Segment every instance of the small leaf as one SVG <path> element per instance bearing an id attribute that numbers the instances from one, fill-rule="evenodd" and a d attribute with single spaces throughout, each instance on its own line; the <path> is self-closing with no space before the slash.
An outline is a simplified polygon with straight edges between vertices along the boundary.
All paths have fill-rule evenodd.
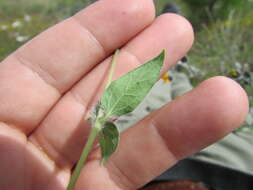
<path id="1" fill-rule="evenodd" d="M 156 82 L 158 79 L 165 57 L 165 51 L 162 51 L 161 54 L 152 60 L 133 70 L 116 80 L 111 83 L 104 93 L 101 99 L 101 106 L 105 111 L 108 117 L 113 116 L 119 116 L 133 111 L 141 102 Z"/>
<path id="2" fill-rule="evenodd" d="M 119 141 L 119 133 L 118 129 L 114 124 L 110 122 L 106 122 L 103 129 L 100 131 L 99 136 L 99 141 L 101 149 L 102 154 L 102 158 L 101 162 L 104 163 L 108 160 L 112 153 L 113 153 L 116 151 Z"/>

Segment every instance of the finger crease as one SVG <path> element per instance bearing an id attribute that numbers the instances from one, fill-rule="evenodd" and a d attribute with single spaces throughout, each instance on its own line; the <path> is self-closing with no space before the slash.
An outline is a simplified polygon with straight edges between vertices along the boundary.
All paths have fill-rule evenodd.
<path id="1" fill-rule="evenodd" d="M 84 110 L 86 110 L 86 108 L 87 102 L 83 101 L 83 99 L 80 94 L 76 92 L 72 89 L 68 92 L 70 94 L 77 103 L 84 107 Z"/>
<path id="2" fill-rule="evenodd" d="M 116 169 L 116 172 L 114 172 L 117 177 L 117 183 L 115 179 L 114 178 L 114 182 L 118 185 L 123 189 L 125 190 L 129 190 L 136 189 L 136 182 L 129 177 L 120 167 L 119 168 L 115 162 L 110 162 L 111 166 Z M 125 181 L 121 178 L 123 177 L 125 180 Z"/>
<path id="3" fill-rule="evenodd" d="M 29 62 L 29 61 L 21 57 L 14 53 L 13 57 L 22 65 L 27 68 L 38 76 L 41 80 L 54 89 L 60 94 L 62 94 L 61 90 L 57 88 L 57 86 L 53 84 L 57 83 L 56 77 L 55 79 L 54 76 L 48 72 L 44 70 L 41 66 L 42 65 L 36 64 L 37 67 L 31 65 L 35 65 L 34 64 Z"/>
<path id="4" fill-rule="evenodd" d="M 154 128 L 154 130 L 160 138 L 162 142 L 165 146 L 166 148 L 167 146 L 167 149 L 172 159 L 176 162 L 180 159 L 179 158 L 176 154 L 175 155 L 173 151 L 171 151 L 170 145 L 167 143 L 160 131 L 157 123 L 154 119 L 151 119 L 150 124 L 150 126 Z"/>
<path id="5" fill-rule="evenodd" d="M 138 57 L 132 53 L 125 49 L 120 50 L 124 52 L 127 54 L 127 55 L 131 57 L 136 61 L 137 65 L 138 66 L 142 65 L 142 63 Z"/>
<path id="6" fill-rule="evenodd" d="M 94 42 L 95 43 L 100 47 L 104 55 L 104 57 L 107 55 L 106 51 L 104 47 L 100 41 L 96 38 L 94 33 L 90 30 L 81 24 L 79 20 L 74 17 L 71 17 L 71 19 L 79 25 L 81 29 L 85 31 L 85 33 L 87 33 Z"/>

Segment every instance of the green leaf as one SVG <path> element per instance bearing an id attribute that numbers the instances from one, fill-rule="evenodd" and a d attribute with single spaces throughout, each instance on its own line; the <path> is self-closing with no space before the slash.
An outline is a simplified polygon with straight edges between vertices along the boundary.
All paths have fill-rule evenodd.
<path id="1" fill-rule="evenodd" d="M 141 102 L 156 82 L 157 81 L 162 67 L 164 62 L 165 56 L 165 51 L 163 50 L 159 56 L 137 68 L 129 72 L 123 76 L 116 80 L 111 83 L 104 93 L 101 99 L 101 107 L 105 110 L 107 117 L 114 116 L 119 116 L 133 111 Z"/>
<path id="2" fill-rule="evenodd" d="M 110 122 L 106 122 L 103 129 L 100 131 L 99 136 L 99 141 L 101 149 L 102 154 L 102 158 L 101 162 L 104 163 L 108 160 L 112 153 L 113 153 L 116 151 L 119 141 L 119 131 L 117 127 L 112 123 Z"/>

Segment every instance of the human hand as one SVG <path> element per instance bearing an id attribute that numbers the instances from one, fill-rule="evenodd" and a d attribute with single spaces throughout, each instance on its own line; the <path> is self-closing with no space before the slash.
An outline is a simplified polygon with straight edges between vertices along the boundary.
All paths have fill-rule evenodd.
<path id="1" fill-rule="evenodd" d="M 110 65 L 110 55 L 118 48 L 122 47 L 114 77 L 118 77 L 157 55 L 163 49 L 167 50 L 166 68 L 170 67 L 188 51 L 193 41 L 193 33 L 190 24 L 182 17 L 172 14 L 166 14 L 154 20 L 154 7 L 151 0 L 101 0 L 76 15 L 51 28 L 23 46 L 3 61 L 0 65 L 0 153 L 0 189 L 7 190 L 31 190 L 49 189 L 58 190 L 65 189 L 70 179 L 71 171 L 79 157 L 88 135 L 90 124 L 84 119 L 103 91 L 104 78 Z M 106 165 L 101 166 L 99 150 L 94 149 L 79 178 L 76 189 L 95 190 L 124 190 L 137 189 L 168 168 L 175 164 L 178 160 L 199 150 L 227 134 L 241 124 L 248 110 L 248 103 L 247 96 L 241 87 L 231 80 L 223 77 L 216 77 L 203 82 L 193 90 L 155 112 L 122 134 L 119 149 L 113 155 Z"/>

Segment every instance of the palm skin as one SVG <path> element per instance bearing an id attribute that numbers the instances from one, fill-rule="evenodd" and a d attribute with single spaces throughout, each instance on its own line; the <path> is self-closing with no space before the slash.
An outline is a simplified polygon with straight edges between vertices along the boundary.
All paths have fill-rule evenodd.
<path id="1" fill-rule="evenodd" d="M 116 78 L 157 55 L 163 49 L 167 49 L 166 68 L 170 67 L 188 51 L 193 41 L 193 33 L 190 24 L 183 18 L 174 14 L 165 14 L 155 19 L 154 6 L 152 0 L 100 0 L 74 16 L 47 30 L 26 44 L 4 60 L 0 65 L 0 153 L 0 189 L 7 190 L 41 190 L 48 189 L 61 190 L 65 189 L 69 181 L 72 169 L 77 161 L 89 133 L 90 124 L 86 121 L 90 109 L 99 98 L 103 90 L 105 77 L 111 60 L 110 55 L 118 48 L 122 47 L 115 74 Z M 231 80 L 224 77 L 216 77 L 205 81 L 193 90 L 155 112 L 122 134 L 120 145 L 118 150 L 104 167 L 99 164 L 100 155 L 99 149 L 94 148 L 86 164 L 76 185 L 76 189 L 130 190 L 137 189 L 174 164 L 180 159 L 197 151 L 222 137 L 240 125 L 244 119 L 248 109 L 248 101 L 247 96 L 241 87 Z"/>

